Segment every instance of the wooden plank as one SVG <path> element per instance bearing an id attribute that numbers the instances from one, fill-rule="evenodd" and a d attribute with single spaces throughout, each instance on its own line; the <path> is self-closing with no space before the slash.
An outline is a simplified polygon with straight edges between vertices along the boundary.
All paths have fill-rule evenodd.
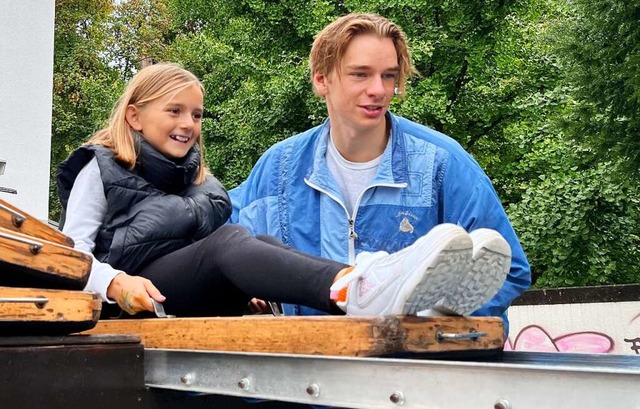
<path id="1" fill-rule="evenodd" d="M 2 228 L 0 228 L 0 285 L 28 287 L 41 287 L 69 289 L 81 289 L 86 285 L 91 269 L 92 259 L 90 255 L 66 246 L 40 239 Z"/>
<path id="2" fill-rule="evenodd" d="M 319 316 L 311 317 L 279 317 L 245 316 L 243 317 L 152 319 L 132 319 L 99 321 L 95 328 L 85 333 L 90 334 L 138 334 L 146 348 L 154 348 L 273 353 L 353 356 L 378 356 L 407 353 L 431 353 L 457 351 L 501 351 L 504 341 L 504 328 L 501 318 L 459 317 L 402 317 L 394 316 L 372 317 Z M 486 337 L 472 339 L 460 339 L 438 340 L 438 333 L 466 333 L 474 332 L 487 332 Z"/>
<path id="3" fill-rule="evenodd" d="M 10 230 L 56 243 L 69 247 L 73 247 L 74 243 L 72 239 L 54 228 L 1 199 L 0 200 L 0 227 Z"/>
<path id="4" fill-rule="evenodd" d="M 0 287 L 0 322 L 61 322 L 98 321 L 101 309 L 101 298 L 95 293 L 76 291 L 5 287 Z M 43 302 L 21 302 L 9 301 L 12 299 L 24 299 L 43 300 Z"/>

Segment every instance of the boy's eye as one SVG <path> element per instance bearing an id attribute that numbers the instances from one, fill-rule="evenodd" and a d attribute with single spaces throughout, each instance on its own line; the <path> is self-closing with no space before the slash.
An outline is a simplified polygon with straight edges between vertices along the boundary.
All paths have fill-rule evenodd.
<path id="1" fill-rule="evenodd" d="M 180 112 L 178 108 L 171 108 L 169 111 L 173 114 L 179 114 L 179 112 Z"/>
<path id="2" fill-rule="evenodd" d="M 203 115 L 202 113 L 194 113 L 193 116 L 194 119 L 198 120 L 202 119 Z"/>

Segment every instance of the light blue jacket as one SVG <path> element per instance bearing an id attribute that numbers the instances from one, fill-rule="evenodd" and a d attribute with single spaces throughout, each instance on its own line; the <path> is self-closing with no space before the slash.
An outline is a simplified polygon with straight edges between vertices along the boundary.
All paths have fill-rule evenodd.
<path id="1" fill-rule="evenodd" d="M 233 206 L 232 221 L 242 224 L 254 235 L 267 234 L 275 236 L 287 245 L 307 253 L 353 265 L 356 254 L 362 251 L 380 251 L 395 252 L 409 245 L 436 225 L 447 222 L 457 224 L 469 231 L 485 227 L 499 231 L 510 244 L 512 251 L 512 265 L 507 280 L 496 296 L 472 315 L 502 316 L 507 326 L 506 308 L 531 284 L 530 268 L 524 252 L 490 181 L 478 164 L 457 142 L 445 135 L 403 118 L 388 114 L 392 124 L 390 141 L 385 150 L 376 177 L 354 205 L 354 214 L 349 215 L 343 203 L 343 197 L 327 165 L 326 154 L 330 126 L 329 122 L 287 139 L 273 146 L 259 159 L 247 180 L 230 192 Z M 318 312 L 305 307 L 285 305 L 285 313 L 307 315 Z"/>

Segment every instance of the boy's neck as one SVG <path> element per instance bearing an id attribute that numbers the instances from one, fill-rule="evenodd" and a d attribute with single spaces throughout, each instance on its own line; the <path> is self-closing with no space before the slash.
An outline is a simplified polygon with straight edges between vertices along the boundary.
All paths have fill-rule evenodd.
<path id="1" fill-rule="evenodd" d="M 331 137 L 336 148 L 343 158 L 351 162 L 361 163 L 370 161 L 380 156 L 386 148 L 390 132 L 388 124 L 378 129 L 373 129 L 367 132 L 356 132 L 352 130 L 346 131 L 342 129 L 331 128 Z"/>

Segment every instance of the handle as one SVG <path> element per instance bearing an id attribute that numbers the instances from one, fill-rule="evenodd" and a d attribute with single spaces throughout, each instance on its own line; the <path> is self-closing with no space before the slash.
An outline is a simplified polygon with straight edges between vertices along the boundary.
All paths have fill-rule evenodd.
<path id="1" fill-rule="evenodd" d="M 7 212 L 12 215 L 12 223 L 13 223 L 15 227 L 19 228 L 23 224 L 26 219 L 27 218 L 23 215 L 6 206 L 2 204 L 0 204 L 0 209 L 1 209 Z M 1 189 L 8 189 L 3 191 L 10 193 L 18 193 L 15 190 L 6 188 L 0 188 Z"/>
<path id="2" fill-rule="evenodd" d="M 436 338 L 437 342 L 440 342 L 448 340 L 467 339 L 474 341 L 481 337 L 486 337 L 489 335 L 485 332 L 476 332 L 475 330 L 471 329 L 469 333 L 443 333 L 439 330 L 436 334 Z"/>
<path id="3" fill-rule="evenodd" d="M 32 254 L 37 255 L 43 247 L 43 244 L 39 242 L 12 235 L 0 232 L 0 238 L 3 238 L 21 243 L 29 245 L 29 249 Z"/>
<path id="4" fill-rule="evenodd" d="M 4 297 L 0 299 L 0 303 L 34 303 L 41 310 L 49 301 L 49 299 L 42 297 L 29 298 L 25 297 Z"/>

